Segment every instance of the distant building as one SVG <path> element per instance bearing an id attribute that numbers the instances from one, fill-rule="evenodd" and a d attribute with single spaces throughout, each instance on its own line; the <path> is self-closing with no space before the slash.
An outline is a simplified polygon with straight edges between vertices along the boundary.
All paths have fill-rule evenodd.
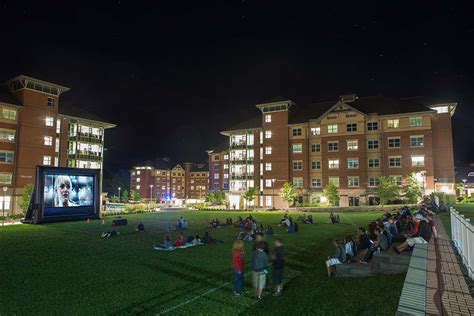
<path id="1" fill-rule="evenodd" d="M 375 191 L 381 175 L 395 176 L 401 187 L 412 173 L 427 194 L 435 190 L 450 193 L 455 192 L 452 129 L 451 117 L 457 106 L 456 102 L 423 97 L 396 99 L 379 96 L 371 97 L 359 97 L 355 95 L 346 95 L 335 101 L 302 106 L 297 106 L 291 99 L 280 97 L 256 105 L 262 114 L 222 132 L 229 140 L 229 155 L 230 185 L 228 195 L 229 204 L 241 209 L 244 203 L 243 194 L 250 187 L 258 187 L 259 195 L 252 204 L 267 208 L 288 206 L 278 195 L 284 182 L 291 182 L 298 191 L 297 202 L 303 203 L 323 201 L 322 190 L 331 182 L 339 188 L 340 206 L 351 206 L 379 203 Z M 214 163 L 212 155 L 211 151 L 209 164 Z"/>
<path id="2" fill-rule="evenodd" d="M 214 191 L 218 190 L 226 192 L 229 190 L 229 143 L 224 143 L 216 147 L 207 151 L 208 155 L 209 173 L 209 190 Z"/>
<path id="3" fill-rule="evenodd" d="M 103 165 L 104 138 L 106 129 L 115 127 L 115 125 L 91 118 L 89 114 L 78 114 L 61 108 L 59 103 L 61 94 L 67 92 L 69 88 L 26 76 L 21 75 L 0 84 L 0 186 L 7 188 L 5 194 L 0 197 L 0 208 L 15 212 L 19 211 L 19 202 L 23 187 L 27 184 L 35 183 L 35 169 L 37 165 L 101 169 Z"/>

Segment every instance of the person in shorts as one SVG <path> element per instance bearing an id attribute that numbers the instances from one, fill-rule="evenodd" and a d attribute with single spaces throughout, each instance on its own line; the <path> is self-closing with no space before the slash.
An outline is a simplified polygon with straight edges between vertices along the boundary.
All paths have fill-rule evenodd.
<path id="1" fill-rule="evenodd" d="M 268 272 L 268 257 L 264 250 L 265 246 L 264 242 L 260 241 L 257 245 L 255 250 L 252 255 L 252 282 L 255 289 L 256 299 L 261 301 L 262 297 L 262 292 L 265 287 L 266 281 L 266 276 Z"/>

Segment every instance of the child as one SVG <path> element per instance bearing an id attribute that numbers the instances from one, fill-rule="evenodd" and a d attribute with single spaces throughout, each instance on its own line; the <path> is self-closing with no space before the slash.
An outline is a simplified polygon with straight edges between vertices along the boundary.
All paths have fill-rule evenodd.
<path id="1" fill-rule="evenodd" d="M 284 258 L 283 245 L 282 241 L 280 239 L 276 239 L 274 242 L 274 246 L 275 246 L 273 254 L 273 280 L 276 287 L 276 292 L 272 295 L 277 296 L 281 295 L 282 287 L 282 282 L 284 262 Z"/>
<path id="2" fill-rule="evenodd" d="M 244 244 L 242 240 L 237 240 L 234 244 L 232 254 L 232 266 L 235 273 L 234 284 L 234 295 L 238 297 L 242 295 L 244 278 Z"/>
<path id="3" fill-rule="evenodd" d="M 261 295 L 266 283 L 266 275 L 268 272 L 268 257 L 264 250 L 265 246 L 264 242 L 260 241 L 257 245 L 257 249 L 253 252 L 252 261 L 252 282 L 255 289 L 256 294 L 256 298 L 259 302 L 262 298 Z"/>

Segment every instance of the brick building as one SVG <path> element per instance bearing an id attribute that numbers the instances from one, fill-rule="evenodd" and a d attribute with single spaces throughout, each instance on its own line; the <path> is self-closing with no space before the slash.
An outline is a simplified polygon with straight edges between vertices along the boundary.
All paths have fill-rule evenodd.
<path id="1" fill-rule="evenodd" d="M 292 182 L 299 192 L 298 201 L 303 203 L 320 201 L 323 188 L 330 182 L 338 186 L 341 206 L 369 204 L 377 203 L 375 192 L 379 177 L 383 175 L 396 176 L 400 187 L 404 184 L 408 176 L 413 175 L 427 194 L 434 190 L 454 193 L 454 164 L 451 119 L 457 104 L 453 102 L 423 97 L 396 99 L 379 96 L 359 98 L 355 95 L 344 95 L 338 101 L 320 103 L 299 107 L 293 101 L 281 97 L 256 105 L 262 114 L 221 133 L 229 138 L 229 167 L 230 171 L 229 204 L 238 208 L 243 206 L 243 193 L 250 187 L 259 187 L 259 195 L 252 204 L 262 207 L 284 207 L 288 205 L 278 195 L 284 182 Z"/>
<path id="2" fill-rule="evenodd" d="M 141 197 L 144 201 L 153 201 L 166 204 L 181 205 L 184 203 L 195 203 L 204 200 L 208 192 L 208 182 L 209 176 L 208 167 L 206 164 L 184 163 L 182 167 L 179 163 L 173 167 L 162 167 L 157 168 L 149 166 L 138 166 L 133 168 L 130 172 L 130 189 L 139 192 Z"/>
<path id="3" fill-rule="evenodd" d="M 218 190 L 226 192 L 229 190 L 229 143 L 222 143 L 222 144 L 212 149 L 207 151 L 208 155 L 209 175 L 209 191 L 213 191 Z"/>
<path id="4" fill-rule="evenodd" d="M 105 130 L 116 126 L 90 117 L 89 113 L 76 114 L 69 109 L 63 109 L 59 106 L 60 96 L 69 90 L 69 88 L 26 76 L 21 75 L 0 84 L 0 186 L 6 189 L 0 198 L 0 209 L 16 212 L 20 210 L 18 205 L 24 186 L 35 182 L 35 169 L 37 165 L 85 168 L 102 169 Z"/>

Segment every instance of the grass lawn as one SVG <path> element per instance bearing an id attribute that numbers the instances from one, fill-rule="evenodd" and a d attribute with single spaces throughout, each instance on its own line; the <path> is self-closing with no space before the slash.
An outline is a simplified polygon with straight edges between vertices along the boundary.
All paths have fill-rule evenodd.
<path id="1" fill-rule="evenodd" d="M 235 315 L 240 314 L 305 315 L 309 314 L 328 315 L 391 315 L 395 313 L 405 275 L 364 278 L 327 278 L 324 264 L 325 258 L 334 252 L 331 239 L 354 233 L 357 226 L 365 226 L 381 213 L 341 213 L 342 224 L 334 225 L 328 224 L 328 213 L 313 213 L 316 225 L 300 225 L 300 233 L 290 235 L 276 225 L 283 213 L 253 213 L 254 219 L 266 225 L 271 223 L 278 238 L 283 238 L 286 253 L 285 290 L 281 297 L 273 297 L 267 293 L 263 301 L 256 303 L 251 292 L 250 274 L 245 277 L 246 287 L 250 292 L 241 298 L 233 298 L 232 291 L 230 262 L 231 248 L 238 229 L 233 227 L 226 227 L 210 231 L 216 238 L 226 240 L 224 244 L 200 246 L 172 251 L 153 251 L 153 244 L 163 242 L 164 226 L 167 220 L 174 224 L 179 216 L 184 215 L 191 226 L 186 234 L 203 234 L 209 221 L 217 217 L 223 222 L 228 215 L 234 218 L 244 213 L 228 212 L 166 212 L 128 216 L 129 226 L 115 229 L 123 234 L 118 237 L 103 240 L 100 236 L 101 232 L 111 230 L 109 217 L 107 225 L 103 226 L 98 221 L 88 224 L 84 222 L 59 223 L 43 225 L 19 225 L 0 228 L 0 314 L 36 315 L 53 314 L 72 315 L 137 314 L 148 315 L 161 313 L 169 309 L 172 315 Z M 134 229 L 140 218 L 144 221 L 147 233 L 135 233 Z M 246 259 L 249 263 L 251 243 L 247 243 Z"/>
<path id="2" fill-rule="evenodd" d="M 454 207 L 458 212 L 471 220 L 471 223 L 474 223 L 474 204 L 470 203 L 465 203 L 467 204 L 456 204 Z M 446 213 L 442 213 L 440 214 L 440 218 L 441 218 L 445 229 L 448 235 L 451 237 L 451 219 L 450 214 L 451 213 L 447 212 Z"/>

